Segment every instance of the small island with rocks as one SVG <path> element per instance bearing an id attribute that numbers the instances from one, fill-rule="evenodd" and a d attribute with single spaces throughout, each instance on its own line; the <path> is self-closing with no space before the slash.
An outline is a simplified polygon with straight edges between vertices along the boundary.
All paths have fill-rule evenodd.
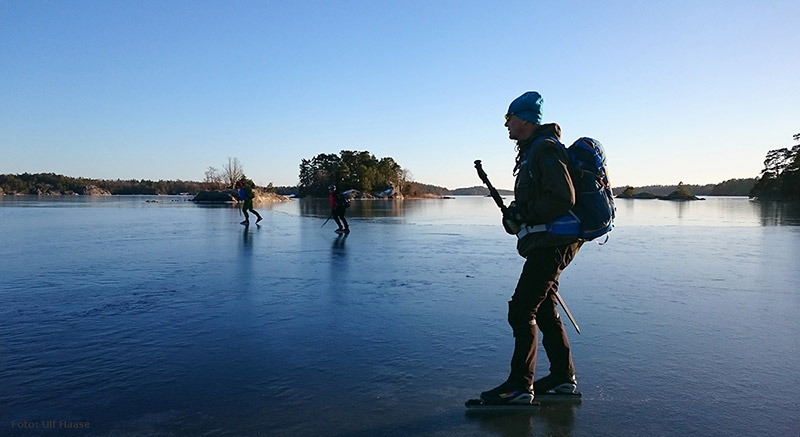
<path id="1" fill-rule="evenodd" d="M 671 200 L 681 201 L 704 200 L 704 198 L 700 198 L 692 194 L 686 186 L 681 181 L 677 186 L 676 190 L 665 196 L 661 196 L 646 192 L 637 193 L 635 188 L 629 186 L 624 189 L 622 193 L 617 195 L 616 198 L 629 199 L 648 199 Z"/>

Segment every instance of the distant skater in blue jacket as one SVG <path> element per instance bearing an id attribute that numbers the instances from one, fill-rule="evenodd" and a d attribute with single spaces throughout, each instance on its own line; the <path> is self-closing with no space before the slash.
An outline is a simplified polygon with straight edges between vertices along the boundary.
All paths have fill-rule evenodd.
<path id="1" fill-rule="evenodd" d="M 259 213 L 253 209 L 253 199 L 255 196 L 251 181 L 242 178 L 242 180 L 239 180 L 236 185 L 238 189 L 238 196 L 239 200 L 243 201 L 242 211 L 246 219 L 240 223 L 245 226 L 249 225 L 249 218 L 248 211 L 252 212 L 257 217 L 256 224 L 258 224 L 262 219 Z"/>

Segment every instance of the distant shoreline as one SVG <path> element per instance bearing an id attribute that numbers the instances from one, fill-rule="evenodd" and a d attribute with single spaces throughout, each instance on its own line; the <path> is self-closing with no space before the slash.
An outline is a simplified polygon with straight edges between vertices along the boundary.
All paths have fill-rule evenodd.
<path id="1" fill-rule="evenodd" d="M 137 195 L 178 195 L 183 194 L 192 195 L 214 188 L 207 183 L 190 181 L 172 180 L 151 181 L 147 180 L 105 180 L 69 177 L 52 173 L 42 173 L 34 174 L 24 173 L 15 175 L 7 174 L 0 174 L 0 195 Z M 747 179 L 732 179 L 716 184 L 697 185 L 687 184 L 682 185 L 696 195 L 709 196 L 749 196 L 750 191 L 758 180 L 754 178 Z M 434 198 L 446 196 L 481 195 L 488 195 L 490 191 L 483 185 L 453 189 L 417 183 L 418 189 L 403 195 L 407 198 Z M 637 192 L 648 192 L 658 196 L 665 196 L 676 190 L 677 185 L 652 185 L 633 187 Z M 284 196 L 299 195 L 299 186 L 278 186 L 273 188 L 275 193 Z M 499 189 L 499 193 L 504 196 L 513 196 L 513 190 Z M 618 194 L 629 186 L 615 186 L 613 191 Z"/>

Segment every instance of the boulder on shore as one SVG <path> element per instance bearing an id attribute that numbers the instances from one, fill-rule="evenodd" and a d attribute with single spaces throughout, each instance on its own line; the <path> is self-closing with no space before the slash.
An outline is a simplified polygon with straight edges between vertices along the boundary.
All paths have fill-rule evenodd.
<path id="1" fill-rule="evenodd" d="M 623 199 L 656 199 L 660 197 L 648 192 L 636 193 L 623 192 L 615 196 L 615 197 Z"/>
<path id="2" fill-rule="evenodd" d="M 291 201 L 291 199 L 282 195 L 277 194 L 273 192 L 268 192 L 257 189 L 255 193 L 254 204 L 265 203 L 271 203 L 280 202 Z"/>
<path id="3" fill-rule="evenodd" d="M 83 188 L 83 195 L 96 196 L 109 196 L 112 194 L 108 190 L 98 187 L 94 185 L 88 185 Z"/>
<path id="4" fill-rule="evenodd" d="M 657 195 L 647 192 L 637 193 L 635 187 L 628 186 L 620 193 L 619 193 L 614 197 L 624 199 L 655 199 L 659 197 Z"/>

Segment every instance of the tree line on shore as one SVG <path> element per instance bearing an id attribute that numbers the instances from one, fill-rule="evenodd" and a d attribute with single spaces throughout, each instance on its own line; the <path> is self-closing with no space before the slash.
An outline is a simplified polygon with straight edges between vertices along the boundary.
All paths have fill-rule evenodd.
<path id="1" fill-rule="evenodd" d="M 757 182 L 757 178 L 746 178 L 742 179 L 732 179 L 715 184 L 686 184 L 680 183 L 677 185 L 651 185 L 636 187 L 624 186 L 626 187 L 614 187 L 615 194 L 619 194 L 624 192 L 633 190 L 637 193 L 649 193 L 658 196 L 665 196 L 677 190 L 679 186 L 691 193 L 696 195 L 717 196 L 748 196 L 750 191 Z"/>
<path id="2" fill-rule="evenodd" d="M 632 194 L 637 193 L 647 193 L 657 196 L 666 196 L 680 188 L 686 192 L 697 195 L 720 196 L 747 196 L 754 199 L 787 201 L 800 200 L 800 144 L 796 144 L 791 147 L 775 149 L 768 152 L 764 161 L 764 167 L 759 178 L 731 179 L 717 184 L 695 185 L 681 183 L 677 186 L 654 185 L 638 187 L 615 187 L 615 192 Z M 800 142 L 800 133 L 793 135 L 794 143 Z"/>
<path id="3" fill-rule="evenodd" d="M 300 183 L 295 186 L 275 186 L 271 183 L 263 187 L 266 191 L 284 195 L 307 196 L 327 196 L 329 184 L 337 185 L 343 190 L 356 190 L 362 193 L 372 194 L 390 189 L 409 197 L 443 196 L 457 194 L 485 194 L 489 191 L 482 187 L 475 187 L 477 192 L 466 189 L 451 190 L 447 188 L 413 181 L 410 172 L 404 169 L 390 157 L 378 158 L 367 151 L 353 151 L 343 150 L 338 154 L 320 154 L 310 159 L 303 159 L 300 164 Z M 112 180 L 72 177 L 51 173 L 0 174 L 0 194 L 55 195 L 78 195 L 97 194 L 128 195 L 163 195 L 194 194 L 203 191 L 232 189 L 236 181 L 245 176 L 244 167 L 238 158 L 229 157 L 227 163 L 220 169 L 208 166 L 203 182 L 175 180 Z"/>
<path id="4" fill-rule="evenodd" d="M 95 194 L 101 192 L 114 195 L 144 194 L 149 195 L 175 195 L 185 193 L 194 193 L 208 189 L 208 183 L 176 180 L 175 181 L 161 180 L 157 181 L 147 180 L 107 180 L 65 176 L 52 173 L 24 173 L 15 175 L 7 174 L 0 175 L 0 194 L 58 195 L 74 195 Z"/>
<path id="5" fill-rule="evenodd" d="M 768 200 L 800 200 L 800 132 L 792 137 L 796 144 L 789 148 L 782 148 L 768 151 L 764 163 L 764 168 L 761 172 L 761 176 L 750 192 L 750 197 Z"/>
<path id="6" fill-rule="evenodd" d="M 88 195 L 102 193 L 114 195 L 167 195 L 194 194 L 203 191 L 227 189 L 227 184 L 176 180 L 108 180 L 66 176 L 53 173 L 23 173 L 21 174 L 0 174 L 0 195 Z M 446 188 L 411 181 L 404 184 L 404 192 L 409 196 L 416 196 L 433 195 L 438 196 L 452 194 L 452 191 Z M 274 186 L 270 184 L 262 188 L 266 191 L 284 195 L 301 195 L 301 189 L 297 186 Z"/>
<path id="7" fill-rule="evenodd" d="M 337 185 L 343 190 L 353 189 L 363 193 L 384 192 L 389 189 L 411 197 L 466 195 L 489 195 L 486 187 L 476 186 L 451 190 L 447 188 L 413 181 L 410 172 L 402 167 L 390 157 L 378 158 L 367 151 L 351 151 L 343 150 L 338 154 L 320 154 L 310 159 L 301 159 L 298 186 L 273 186 L 271 182 L 265 189 L 278 194 L 304 196 L 326 196 L 329 184 Z M 75 194 L 97 194 L 98 190 L 114 195 L 136 194 L 153 195 L 174 195 L 186 193 L 194 194 L 202 191 L 231 188 L 236 180 L 244 176 L 243 166 L 237 158 L 228 158 L 228 163 L 221 172 L 212 167 L 207 168 L 204 182 L 173 180 L 110 180 L 63 176 L 54 173 L 20 174 L 0 174 L 0 194 L 30 194 L 34 195 Z M 760 178 L 732 179 L 716 184 L 696 185 L 686 184 L 682 185 L 694 194 L 716 196 L 748 196 L 762 199 L 785 200 L 800 199 L 800 145 L 768 151 Z M 677 185 L 652 185 L 635 187 L 636 191 L 662 195 L 667 195 L 676 189 Z M 634 187 L 614 187 L 619 192 Z M 795 142 L 800 141 L 800 133 L 793 136 Z M 503 195 L 514 194 L 507 190 L 501 190 Z"/>
<path id="8" fill-rule="evenodd" d="M 93 194 L 93 186 L 112 195 L 164 195 L 195 194 L 201 191 L 223 189 L 218 183 L 186 181 L 177 180 L 173 181 L 161 180 L 157 181 L 145 180 L 107 180 L 69 177 L 52 173 L 42 173 L 34 174 L 25 173 L 16 175 L 6 174 L 0 175 L 0 194 L 65 195 L 77 194 L 78 195 Z M 475 195 L 489 195 L 488 189 L 483 186 L 477 186 L 453 189 L 411 181 L 405 181 L 402 190 L 403 195 L 409 197 Z M 757 178 L 749 179 L 733 179 L 717 184 L 698 185 L 684 184 L 691 192 L 698 195 L 746 196 L 757 183 Z M 279 194 L 300 196 L 305 195 L 319 196 L 322 191 L 318 188 L 314 191 L 304 191 L 298 186 L 273 186 L 269 184 L 265 189 Z M 657 195 L 665 195 L 675 190 L 678 185 L 652 185 L 635 188 L 637 192 L 648 192 Z M 345 188 L 366 192 L 361 186 L 340 184 Z M 514 195 L 512 190 L 499 190 L 502 195 Z M 622 193 L 621 187 L 614 190 Z M 327 193 L 327 184 L 323 193 Z"/>

